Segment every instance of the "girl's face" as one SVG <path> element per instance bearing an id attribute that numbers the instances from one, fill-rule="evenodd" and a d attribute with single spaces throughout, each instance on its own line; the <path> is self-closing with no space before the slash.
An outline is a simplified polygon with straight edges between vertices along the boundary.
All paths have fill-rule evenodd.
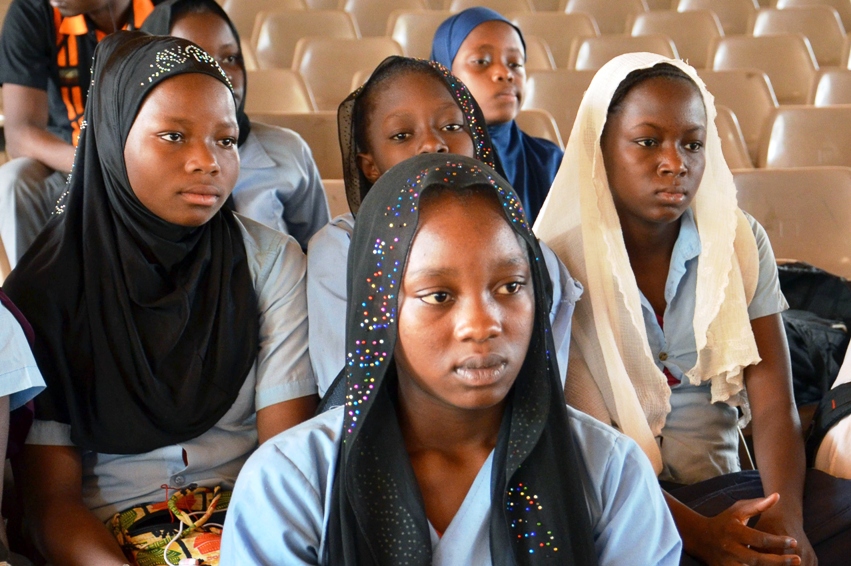
<path id="1" fill-rule="evenodd" d="M 601 147 L 607 176 L 614 202 L 622 223 L 636 221 L 642 224 L 665 224 L 677 221 L 691 203 L 699 187 L 705 167 L 706 113 L 702 98 L 696 86 L 683 80 L 656 77 L 640 83 L 629 91 L 618 110 L 608 117 L 601 139 Z"/>
<path id="2" fill-rule="evenodd" d="M 242 61 L 240 46 L 226 21 L 212 12 L 202 12 L 200 13 L 187 13 L 174 22 L 171 31 L 171 35 L 194 42 L 216 60 L 225 72 L 232 84 L 237 106 L 241 105 L 245 92 L 245 74 Z"/>
<path id="3" fill-rule="evenodd" d="M 233 97 L 229 89 L 219 80 L 204 74 L 190 73 L 169 78 L 158 85 L 146 97 L 129 132 L 124 149 L 124 156 L 128 178 L 133 191 L 143 205 L 163 220 L 182 226 L 199 226 L 210 220 L 222 206 L 234 187 L 239 174 L 239 158 L 236 145 L 238 130 Z"/>
<path id="4" fill-rule="evenodd" d="M 450 153 L 474 157 L 473 139 L 459 105 L 439 78 L 425 73 L 405 73 L 387 80 L 380 91 L 374 92 L 365 123 L 368 152 L 358 154 L 358 166 L 372 184 L 385 172 L 395 165 L 409 158 L 422 153 Z"/>
<path id="5" fill-rule="evenodd" d="M 524 92 L 526 76 L 525 69 L 525 53 L 522 41 L 515 28 L 505 22 L 497 21 L 490 21 L 479 25 L 465 38 L 456 55 L 452 65 L 452 71 L 468 88 L 482 109 L 487 125 L 506 123 L 514 119 L 519 111 Z"/>
<path id="6" fill-rule="evenodd" d="M 506 220 L 498 204 L 486 195 L 476 193 L 466 197 L 445 193 L 425 202 L 421 210 L 418 230 L 411 246 L 399 296 L 398 337 L 395 353 L 401 395 L 414 402 L 446 408 L 469 410 L 490 408 L 500 403 L 511 389 L 524 361 L 533 329 L 535 301 L 528 258 L 525 247 Z"/>

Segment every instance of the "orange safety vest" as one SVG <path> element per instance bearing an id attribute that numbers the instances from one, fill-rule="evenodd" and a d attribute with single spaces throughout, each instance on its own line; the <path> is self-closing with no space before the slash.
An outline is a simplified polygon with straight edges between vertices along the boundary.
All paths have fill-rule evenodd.
<path id="1" fill-rule="evenodd" d="M 89 33 L 88 24 L 83 14 L 66 18 L 61 15 L 58 9 L 53 8 L 56 35 L 56 44 L 58 48 L 56 59 L 59 75 L 59 88 L 67 110 L 68 116 L 72 129 L 72 142 L 75 147 L 78 141 L 85 108 L 83 90 L 80 81 L 78 46 L 78 38 Z M 122 29 L 137 29 L 154 9 L 153 0 L 133 0 L 132 12 L 130 22 Z M 96 29 L 96 41 L 102 40 L 107 34 Z"/>

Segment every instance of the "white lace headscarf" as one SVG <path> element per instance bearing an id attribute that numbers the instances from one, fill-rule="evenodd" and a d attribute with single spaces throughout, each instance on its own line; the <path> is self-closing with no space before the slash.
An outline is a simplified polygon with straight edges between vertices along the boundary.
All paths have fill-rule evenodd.
<path id="1" fill-rule="evenodd" d="M 747 310 L 758 276 L 758 255 L 752 230 L 737 205 L 735 183 L 723 157 L 715 120 L 714 100 L 693 68 L 682 62 L 647 53 L 634 53 L 615 58 L 598 71 L 583 98 L 565 152 L 564 160 L 534 227 L 537 236 L 553 249 L 574 276 L 585 285 L 585 297 L 576 304 L 566 386 L 566 399 L 572 406 L 615 426 L 638 442 L 659 474 L 663 464 L 657 441 L 670 409 L 670 388 L 662 371 L 654 363 L 645 328 L 638 286 L 630 265 L 619 220 L 607 180 L 600 141 L 610 102 L 617 87 L 630 72 L 665 62 L 682 69 L 698 85 L 707 113 L 706 168 L 692 206 L 701 241 L 693 325 L 698 361 L 685 375 L 692 384 L 711 382 L 712 401 L 742 407 L 746 421 L 750 415 L 743 383 L 743 369 L 760 361 Z"/>

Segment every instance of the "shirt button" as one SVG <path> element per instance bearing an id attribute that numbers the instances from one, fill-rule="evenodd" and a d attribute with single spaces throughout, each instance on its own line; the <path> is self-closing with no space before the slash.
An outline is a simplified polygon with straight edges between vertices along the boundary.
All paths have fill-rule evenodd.
<path id="1" fill-rule="evenodd" d="M 660 361 L 666 361 L 668 357 L 668 354 L 665 352 L 661 352 L 658 356 Z"/>
<path id="2" fill-rule="evenodd" d="M 185 477 L 182 475 L 178 475 L 173 478 L 174 485 L 179 487 L 185 484 Z"/>

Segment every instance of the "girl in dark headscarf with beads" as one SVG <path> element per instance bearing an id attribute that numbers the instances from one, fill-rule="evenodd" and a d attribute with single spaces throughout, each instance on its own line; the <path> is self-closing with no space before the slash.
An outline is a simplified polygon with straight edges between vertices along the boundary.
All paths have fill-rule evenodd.
<path id="1" fill-rule="evenodd" d="M 322 396 L 342 369 L 345 361 L 344 328 L 346 305 L 346 272 L 344 268 L 357 212 L 361 201 L 380 176 L 391 167 L 408 158 L 421 153 L 452 153 L 474 158 L 501 171 L 486 129 L 482 112 L 464 84 L 437 62 L 394 56 L 388 58 L 377 67 L 368 81 L 343 101 L 338 110 L 339 131 L 347 198 L 351 212 L 337 217 L 310 241 L 308 257 L 308 293 L 311 360 Z M 573 306 L 582 291 L 550 249 L 545 249 L 544 258 L 552 275 L 555 295 L 551 317 L 560 365 L 564 368 Z"/>
<path id="2" fill-rule="evenodd" d="M 34 422 L 16 478 L 22 485 L 38 549 L 53 564 L 123 564 L 139 550 L 128 530 L 136 518 L 160 510 L 164 524 L 147 525 L 155 534 L 185 532 L 148 546 L 145 564 L 177 563 L 183 537 L 199 536 L 197 515 L 181 515 L 187 504 L 231 487 L 242 464 L 260 442 L 310 416 L 316 407 L 315 384 L 308 359 L 303 254 L 295 240 L 222 208 L 239 175 L 237 110 L 229 80 L 212 57 L 190 41 L 119 31 L 103 40 L 96 51 L 86 120 L 64 204 L 8 278 L 4 287 L 35 329 L 34 355 L 49 387 L 36 401 Z M 175 513 L 182 523 L 171 522 L 164 504 L 171 493 L 160 486 L 180 489 Z M 226 496 L 201 510 L 226 507 Z"/>
<path id="3" fill-rule="evenodd" d="M 680 542 L 653 475 L 639 448 L 630 439 L 565 406 L 548 317 L 551 298 L 550 277 L 518 197 L 504 179 L 489 166 L 459 155 L 419 155 L 394 167 L 378 180 L 360 206 L 349 255 L 349 302 L 346 329 L 345 403 L 269 441 L 248 461 L 239 478 L 225 528 L 221 559 L 233 564 L 413 565 L 568 564 L 679 564 Z"/>

